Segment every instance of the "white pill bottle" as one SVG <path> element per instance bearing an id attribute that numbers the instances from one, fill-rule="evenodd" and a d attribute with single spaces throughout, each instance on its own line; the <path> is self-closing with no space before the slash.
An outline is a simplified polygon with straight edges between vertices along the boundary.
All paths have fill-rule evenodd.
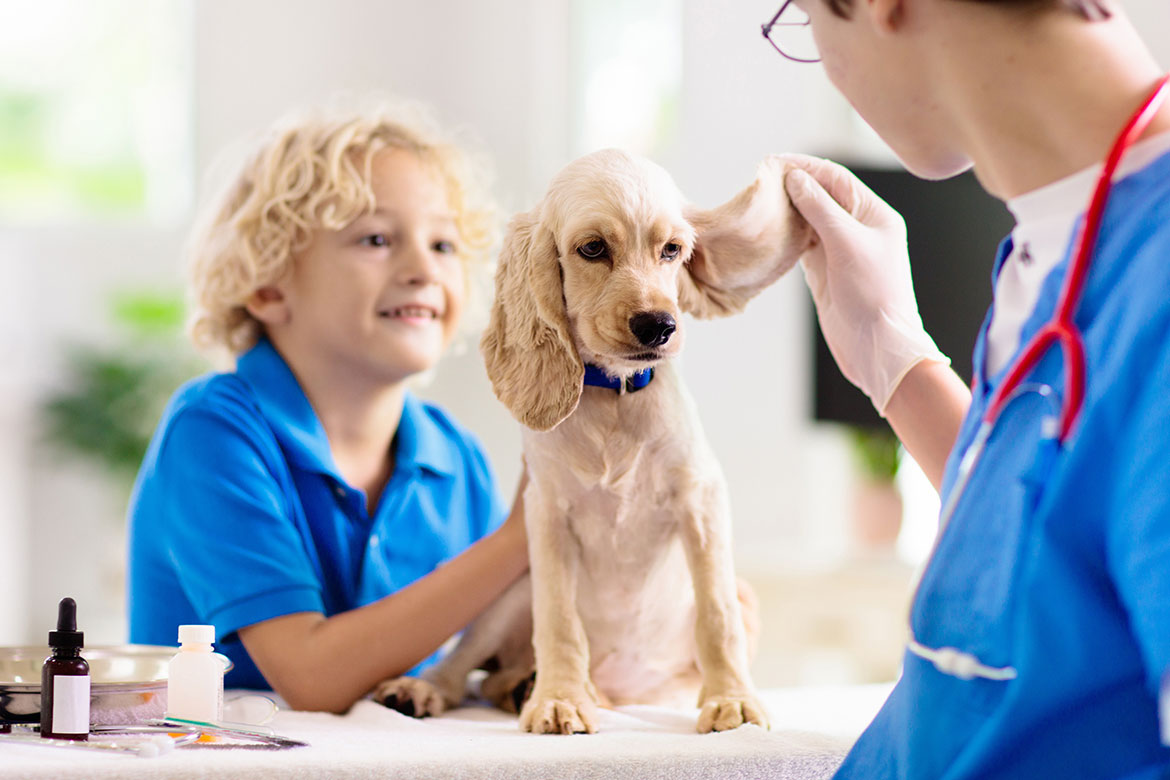
<path id="1" fill-rule="evenodd" d="M 168 684 L 167 717 L 188 720 L 217 723 L 222 721 L 224 664 L 219 655 L 213 653 L 212 644 L 215 638 L 214 625 L 180 625 L 178 631 L 178 640 L 181 647 L 169 663 Z"/>

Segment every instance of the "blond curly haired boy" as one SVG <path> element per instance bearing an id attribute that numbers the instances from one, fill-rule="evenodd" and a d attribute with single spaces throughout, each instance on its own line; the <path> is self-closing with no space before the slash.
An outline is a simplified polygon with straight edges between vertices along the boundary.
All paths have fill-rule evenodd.
<path id="1" fill-rule="evenodd" d="M 129 609 L 131 642 L 174 645 L 180 623 L 214 624 L 219 648 L 236 664 L 225 682 L 232 687 L 273 688 L 292 708 L 343 711 L 382 680 L 426 665 L 442 642 L 465 625 L 526 569 L 527 561 L 522 512 L 501 503 L 485 454 L 475 437 L 438 407 L 420 400 L 407 388 L 411 378 L 432 369 L 455 337 L 479 272 L 489 264 L 494 214 L 472 160 L 418 111 L 396 107 L 363 112 L 318 112 L 279 123 L 259 144 L 195 234 L 191 257 L 192 337 L 198 346 L 234 359 L 234 369 L 201 377 L 179 389 L 166 410 L 143 462 L 130 507 Z"/>

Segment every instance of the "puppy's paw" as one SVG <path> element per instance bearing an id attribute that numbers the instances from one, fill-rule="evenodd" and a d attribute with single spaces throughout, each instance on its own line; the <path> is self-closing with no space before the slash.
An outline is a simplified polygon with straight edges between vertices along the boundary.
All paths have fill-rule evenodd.
<path id="1" fill-rule="evenodd" d="M 523 707 L 520 714 L 520 724 L 522 729 L 533 733 L 556 734 L 595 733 L 597 729 L 597 706 L 585 690 L 574 692 L 562 690 L 551 694 L 542 692 L 538 681 L 536 689 Z"/>
<path id="2" fill-rule="evenodd" d="M 767 729 L 769 725 L 766 709 L 753 693 L 713 695 L 704 699 L 697 724 L 697 731 L 701 733 L 730 730 L 745 724 L 751 723 Z"/>
<path id="3" fill-rule="evenodd" d="M 375 701 L 408 716 L 419 718 L 441 714 L 446 708 L 444 697 L 438 688 L 429 681 L 414 677 L 401 677 L 384 681 L 375 687 L 372 694 Z"/>
<path id="4" fill-rule="evenodd" d="M 525 667 L 493 672 L 482 682 L 480 690 L 482 697 L 506 712 L 519 713 L 535 687 L 535 672 Z"/>

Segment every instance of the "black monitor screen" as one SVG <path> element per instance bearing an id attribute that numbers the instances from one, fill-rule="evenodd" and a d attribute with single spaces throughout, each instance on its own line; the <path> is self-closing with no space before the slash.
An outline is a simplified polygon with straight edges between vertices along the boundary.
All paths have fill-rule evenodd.
<path id="1" fill-rule="evenodd" d="M 975 339 L 991 300 L 991 273 L 998 242 L 1009 233 L 1014 223 L 1004 205 L 984 191 L 971 172 L 943 181 L 924 181 L 905 171 L 849 166 L 860 179 L 902 215 L 907 223 L 909 248 L 915 291 L 924 324 L 942 352 L 951 358 L 953 367 L 968 384 L 971 379 L 971 357 Z M 874 427 L 885 426 L 867 397 L 844 378 L 836 366 L 818 327 L 814 325 L 815 341 L 814 419 Z"/>

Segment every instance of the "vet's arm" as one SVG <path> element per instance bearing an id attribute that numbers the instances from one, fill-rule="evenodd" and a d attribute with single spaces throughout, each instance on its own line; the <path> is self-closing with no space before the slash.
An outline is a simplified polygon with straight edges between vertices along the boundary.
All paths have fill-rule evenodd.
<path id="1" fill-rule="evenodd" d="M 912 367 L 899 384 L 890 399 L 885 411 L 886 419 L 905 448 L 920 466 L 936 489 L 940 489 L 946 462 L 957 438 L 959 429 L 971 401 L 970 391 L 959 376 L 946 364 L 924 360 Z"/>
<path id="2" fill-rule="evenodd" d="M 522 496 L 527 480 L 526 474 L 521 480 L 510 516 L 497 531 L 479 541 L 465 552 L 409 586 L 372 604 L 327 618 L 319 613 L 298 613 L 274 618 L 239 630 L 241 641 L 273 689 L 294 709 L 343 712 L 380 681 L 404 674 L 477 616 L 529 567 Z"/>
<path id="3" fill-rule="evenodd" d="M 911 276 L 905 224 L 901 216 L 845 168 L 829 161 L 800 155 L 788 155 L 782 158 L 793 166 L 786 176 L 786 187 L 793 203 L 817 234 L 812 246 L 800 260 L 825 340 L 844 376 L 868 395 L 878 412 L 887 417 L 890 400 L 908 371 L 923 361 L 950 364 L 925 330 L 919 314 Z"/>

